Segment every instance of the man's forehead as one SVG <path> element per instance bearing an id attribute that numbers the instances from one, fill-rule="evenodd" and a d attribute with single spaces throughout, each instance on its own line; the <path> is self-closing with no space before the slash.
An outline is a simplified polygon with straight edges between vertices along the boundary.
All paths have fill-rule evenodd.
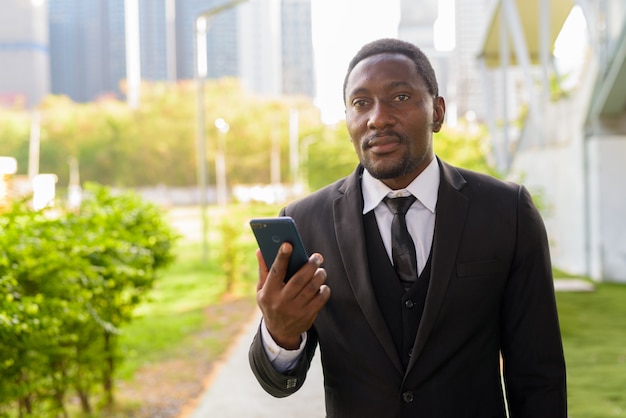
<path id="1" fill-rule="evenodd" d="M 353 69 L 348 77 L 346 87 L 346 93 L 350 95 L 350 90 L 361 88 L 357 84 L 368 84 L 368 82 L 384 82 L 378 87 L 388 87 L 390 88 L 404 86 L 422 87 L 425 83 L 424 79 L 419 74 L 415 65 L 411 59 L 404 54 L 396 53 L 382 53 L 367 57 L 359 62 Z M 391 77 L 383 80 L 376 77 L 383 74 L 377 72 L 376 69 L 386 69 L 383 75 Z M 408 69 L 408 73 L 402 71 Z"/>

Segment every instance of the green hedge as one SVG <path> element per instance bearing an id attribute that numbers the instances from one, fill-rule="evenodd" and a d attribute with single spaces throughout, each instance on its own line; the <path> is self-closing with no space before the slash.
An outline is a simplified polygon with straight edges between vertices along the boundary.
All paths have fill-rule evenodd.
<path id="1" fill-rule="evenodd" d="M 159 209 L 131 193 L 115 195 L 107 188 L 92 184 L 86 186 L 84 199 L 79 210 L 73 212 L 55 208 L 38 211 L 31 210 L 27 201 L 18 202 L 0 212 L 0 351 L 0 416 L 52 416 L 65 415 L 70 394 L 78 398 L 83 411 L 89 413 L 93 408 L 94 394 L 98 393 L 106 405 L 113 404 L 113 373 L 118 362 L 118 338 L 120 326 L 132 320 L 133 309 L 146 298 L 157 277 L 157 272 L 173 261 L 172 247 L 178 237 Z"/>

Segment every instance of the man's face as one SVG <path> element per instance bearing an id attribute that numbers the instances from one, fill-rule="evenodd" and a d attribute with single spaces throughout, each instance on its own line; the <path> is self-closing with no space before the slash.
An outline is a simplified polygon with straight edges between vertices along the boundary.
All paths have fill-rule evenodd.
<path id="1" fill-rule="evenodd" d="M 440 130 L 445 111 L 445 103 L 441 97 L 434 98 L 428 91 L 427 85 L 417 71 L 415 64 L 405 55 L 394 53 L 385 53 L 368 57 L 357 64 L 349 75 L 346 86 L 346 118 L 347 128 L 360 161 L 372 176 L 381 180 L 393 189 L 404 188 L 431 162 L 434 155 L 432 145 L 432 133 Z"/>

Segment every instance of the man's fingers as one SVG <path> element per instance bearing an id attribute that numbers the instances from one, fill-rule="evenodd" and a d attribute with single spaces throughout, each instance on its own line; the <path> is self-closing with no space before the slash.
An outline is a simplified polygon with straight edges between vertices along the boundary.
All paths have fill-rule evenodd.
<path id="1" fill-rule="evenodd" d="M 284 282 L 289 259 L 292 253 L 293 248 L 290 243 L 286 242 L 281 245 L 274 261 L 268 270 L 260 251 L 256 251 L 259 267 L 259 281 L 257 285 L 257 291 L 260 303 L 264 306 L 275 305 L 275 309 L 280 304 L 284 313 L 293 310 L 287 316 L 294 317 L 304 313 L 303 309 L 314 314 L 327 302 L 330 295 L 330 289 L 325 285 L 326 279 L 326 270 L 320 267 L 323 262 L 323 258 L 320 253 L 315 253 L 310 256 L 309 261 L 294 274 L 287 283 Z"/>
<path id="2" fill-rule="evenodd" d="M 329 292 L 331 290 L 325 284 L 327 276 L 326 274 L 326 270 L 318 267 L 310 281 L 308 281 L 304 287 L 300 289 L 300 290 L 295 297 L 300 299 L 303 304 L 307 304 L 316 299 L 320 297 L 320 292 L 322 297 L 322 298 L 327 297 L 326 292 Z M 322 287 L 326 288 L 322 292 Z"/>
<path id="3" fill-rule="evenodd" d="M 329 300 L 331 294 L 331 290 L 328 286 L 324 284 L 324 285 L 320 286 L 319 290 L 314 295 L 308 303 L 308 307 L 314 312 L 319 312 L 322 308 Z"/>
<path id="4" fill-rule="evenodd" d="M 281 288 L 284 282 L 289 260 L 293 249 L 290 243 L 285 242 L 280 245 L 277 255 L 269 269 L 266 280 L 267 284 L 273 288 Z"/>
<path id="5" fill-rule="evenodd" d="M 318 253 L 314 253 L 309 258 L 308 262 L 300 268 L 297 273 L 292 276 L 286 285 L 284 290 L 285 292 L 285 297 L 295 299 L 302 291 L 308 287 L 314 292 L 319 291 L 319 286 L 325 282 L 325 271 L 324 273 L 323 280 L 319 281 L 319 276 L 316 284 L 315 275 L 323 262 L 323 257 Z"/>

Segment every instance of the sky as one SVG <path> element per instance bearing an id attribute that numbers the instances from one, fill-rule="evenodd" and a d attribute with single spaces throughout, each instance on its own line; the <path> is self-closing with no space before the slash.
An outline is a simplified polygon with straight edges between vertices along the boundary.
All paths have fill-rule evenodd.
<path id="1" fill-rule="evenodd" d="M 344 76 L 349 62 L 361 46 L 370 41 L 383 37 L 397 37 L 397 29 L 399 21 L 399 0 L 317 0 L 312 2 L 312 24 L 314 55 L 317 79 L 317 96 L 315 102 L 321 111 L 323 121 L 327 123 L 336 122 L 344 118 L 344 108 L 342 96 L 342 88 Z"/>

